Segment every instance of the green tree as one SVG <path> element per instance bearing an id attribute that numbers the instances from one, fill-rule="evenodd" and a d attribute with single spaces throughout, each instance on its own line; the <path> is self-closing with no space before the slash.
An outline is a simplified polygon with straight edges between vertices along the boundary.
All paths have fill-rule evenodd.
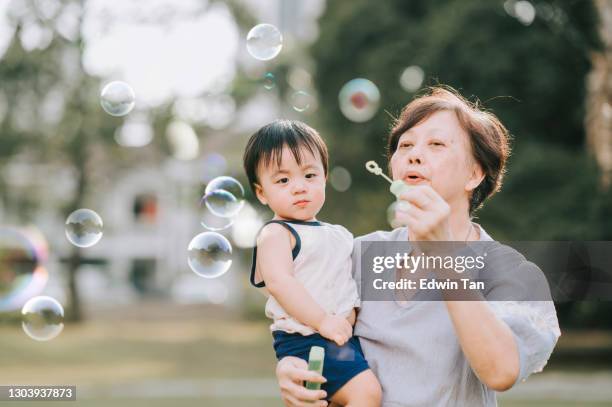
<path id="1" fill-rule="evenodd" d="M 503 189 L 477 213 L 478 219 L 497 239 L 536 240 L 611 239 L 612 194 L 598 187 L 599 171 L 591 155 L 586 152 L 584 123 L 586 90 L 585 79 L 591 67 L 589 54 L 601 46 L 596 30 L 598 18 L 592 1 L 531 1 L 536 18 L 530 23 L 512 15 L 514 1 L 448 0 L 426 0 L 373 2 L 366 0 L 357 0 L 349 2 L 330 1 L 320 21 L 320 36 L 310 50 L 316 65 L 315 81 L 321 107 L 312 120 L 329 142 L 331 162 L 348 168 L 353 176 L 352 188 L 346 193 L 330 192 L 323 216 L 348 226 L 357 235 L 387 227 L 384 207 L 392 201 L 385 182 L 367 173 L 363 163 L 374 158 L 381 164 L 386 163 L 384 148 L 389 129 L 402 107 L 415 96 L 400 87 L 399 78 L 405 67 L 419 65 L 427 75 L 424 85 L 446 84 L 458 89 L 462 94 L 497 114 L 513 135 L 513 151 Z M 369 79 L 379 86 L 382 96 L 380 113 L 365 124 L 352 123 L 343 116 L 338 106 L 338 92 L 345 83 L 358 76 Z M 595 322 L 600 312 L 609 313 L 609 307 L 593 307 L 570 304 L 562 307 L 561 313 L 567 323 L 580 325 L 582 318 Z M 608 322 L 599 319 L 601 326 L 610 326 Z"/>

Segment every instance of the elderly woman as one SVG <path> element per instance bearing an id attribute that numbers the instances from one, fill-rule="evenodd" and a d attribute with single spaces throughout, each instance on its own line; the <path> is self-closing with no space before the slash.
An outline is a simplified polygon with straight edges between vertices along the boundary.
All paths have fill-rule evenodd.
<path id="1" fill-rule="evenodd" d="M 530 301 L 526 298 L 515 298 L 511 301 L 495 301 L 504 297 L 501 293 L 520 291 L 520 281 L 507 278 L 483 291 L 481 301 L 454 301 L 443 296 L 439 301 L 416 301 L 408 297 L 400 301 L 363 301 L 355 327 L 355 335 L 359 337 L 365 356 L 382 385 L 384 406 L 496 406 L 496 392 L 508 389 L 544 367 L 560 335 L 553 301 Z M 500 189 L 509 150 L 507 130 L 493 114 L 481 110 L 451 89 L 436 87 L 405 106 L 390 134 L 388 144 L 389 169 L 393 178 L 414 186 L 399 196 L 405 202 L 395 219 L 404 226 L 391 231 L 377 231 L 356 239 L 353 256 L 354 277 L 359 283 L 360 259 L 363 243 L 375 241 L 433 242 L 440 241 L 493 241 L 486 231 L 470 218 L 484 201 Z M 323 382 L 324 378 L 308 370 L 304 360 L 286 356 L 277 364 L 277 376 L 283 400 L 287 406 L 326 406 L 325 391 L 306 390 L 302 385 L 305 380 Z M 515 268 L 541 275 L 540 270 L 518 253 L 505 251 L 503 261 Z"/>

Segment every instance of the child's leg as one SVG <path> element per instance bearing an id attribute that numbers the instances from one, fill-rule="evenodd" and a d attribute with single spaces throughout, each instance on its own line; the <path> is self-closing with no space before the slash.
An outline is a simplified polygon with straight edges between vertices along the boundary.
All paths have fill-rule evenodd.
<path id="1" fill-rule="evenodd" d="M 382 398 L 382 389 L 376 377 L 370 369 L 360 373 L 349 381 L 336 392 L 331 399 L 333 403 L 348 407 L 380 407 Z"/>

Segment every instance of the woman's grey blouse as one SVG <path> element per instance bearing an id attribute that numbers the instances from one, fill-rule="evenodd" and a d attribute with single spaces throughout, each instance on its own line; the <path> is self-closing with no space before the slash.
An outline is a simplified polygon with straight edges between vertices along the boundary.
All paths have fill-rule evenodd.
<path id="1" fill-rule="evenodd" d="M 495 392 L 484 385 L 473 372 L 461 349 L 445 305 L 444 301 L 411 301 L 403 303 L 392 301 L 362 301 L 361 308 L 355 328 L 355 333 L 359 338 L 368 362 L 381 383 L 383 390 L 383 407 L 402 406 L 497 406 Z M 517 382 L 523 381 L 532 373 L 541 371 L 550 356 L 560 334 L 555 308 L 552 301 L 491 301 L 495 296 L 494 291 L 485 294 L 493 311 L 513 332 L 520 355 L 520 372 Z M 356 239 L 353 254 L 353 272 L 359 288 L 360 282 L 360 255 L 362 246 L 371 241 L 407 241 L 407 231 L 404 227 L 388 232 L 378 231 Z M 519 267 L 539 268 L 515 252 L 520 261 Z M 492 241 L 491 237 L 478 225 L 482 241 Z"/>

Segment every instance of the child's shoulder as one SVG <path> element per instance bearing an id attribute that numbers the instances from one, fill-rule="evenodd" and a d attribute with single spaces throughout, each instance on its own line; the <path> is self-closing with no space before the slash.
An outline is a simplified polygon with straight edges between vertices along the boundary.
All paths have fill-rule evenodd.
<path id="1" fill-rule="evenodd" d="M 273 241 L 280 239 L 290 238 L 291 236 L 290 230 L 281 223 L 277 222 L 269 222 L 264 225 L 260 230 L 257 236 L 257 241 L 258 245 L 264 242 Z"/>
<path id="2" fill-rule="evenodd" d="M 352 240 L 354 237 L 352 233 L 345 227 L 341 225 L 337 224 L 333 224 L 325 222 L 321 222 L 323 225 L 343 235 L 343 236 Z"/>

